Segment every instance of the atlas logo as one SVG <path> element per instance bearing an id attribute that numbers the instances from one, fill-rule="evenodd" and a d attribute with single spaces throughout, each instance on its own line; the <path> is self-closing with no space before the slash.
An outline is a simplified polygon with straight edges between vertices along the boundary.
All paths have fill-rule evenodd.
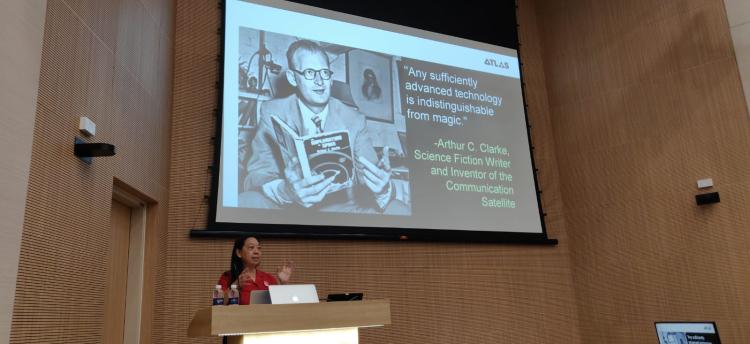
<path id="1" fill-rule="evenodd" d="M 485 61 L 485 65 L 491 66 L 504 69 L 509 69 L 509 63 L 505 62 L 499 62 L 496 60 L 491 58 L 487 58 Z"/>

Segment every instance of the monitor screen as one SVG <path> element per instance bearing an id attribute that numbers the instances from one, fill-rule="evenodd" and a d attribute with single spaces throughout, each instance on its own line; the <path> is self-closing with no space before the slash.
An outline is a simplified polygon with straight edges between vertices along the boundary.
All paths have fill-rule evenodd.
<path id="1" fill-rule="evenodd" d="M 660 344 L 720 344 L 719 337 L 715 322 L 658 322 L 655 325 Z"/>
<path id="2" fill-rule="evenodd" d="M 240 230 L 266 234 L 311 235 L 319 234 L 457 240 L 490 240 L 513 237 L 546 239 L 536 182 L 525 111 L 518 54 L 515 50 L 288 2 L 226 0 L 224 19 L 222 102 L 217 155 L 209 229 Z"/>

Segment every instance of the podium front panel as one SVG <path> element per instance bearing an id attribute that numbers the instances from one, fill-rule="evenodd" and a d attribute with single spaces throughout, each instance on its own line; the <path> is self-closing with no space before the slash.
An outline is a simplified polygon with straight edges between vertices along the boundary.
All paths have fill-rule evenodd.
<path id="1" fill-rule="evenodd" d="M 228 344 L 283 344 L 294 343 L 317 344 L 358 344 L 358 330 L 355 326 L 351 328 L 328 329 L 297 331 L 286 331 L 248 334 L 240 336 L 229 337 Z"/>

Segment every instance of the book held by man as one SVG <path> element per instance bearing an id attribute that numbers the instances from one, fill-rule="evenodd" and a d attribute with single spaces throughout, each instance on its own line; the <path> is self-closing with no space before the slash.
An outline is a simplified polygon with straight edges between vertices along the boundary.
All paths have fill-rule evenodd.
<path id="1" fill-rule="evenodd" d="M 353 176 L 353 155 L 350 143 L 348 130 L 339 130 L 303 136 L 277 116 L 271 115 L 274 132 L 282 154 L 286 155 L 284 159 L 286 164 L 296 157 L 299 162 L 300 173 L 305 178 L 322 173 L 326 178 L 335 176 L 328 193 L 332 193 L 352 186 Z"/>

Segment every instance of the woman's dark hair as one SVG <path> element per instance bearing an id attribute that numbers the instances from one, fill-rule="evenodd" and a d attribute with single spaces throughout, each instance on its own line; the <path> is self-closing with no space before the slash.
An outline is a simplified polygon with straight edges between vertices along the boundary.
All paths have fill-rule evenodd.
<path id="1" fill-rule="evenodd" d="M 250 238 L 254 238 L 254 236 L 244 236 L 235 240 L 231 254 L 231 264 L 230 268 L 231 274 L 231 283 L 235 283 L 245 267 L 243 262 L 241 258 L 236 255 L 236 250 L 241 250 L 244 246 L 246 240 Z"/>

